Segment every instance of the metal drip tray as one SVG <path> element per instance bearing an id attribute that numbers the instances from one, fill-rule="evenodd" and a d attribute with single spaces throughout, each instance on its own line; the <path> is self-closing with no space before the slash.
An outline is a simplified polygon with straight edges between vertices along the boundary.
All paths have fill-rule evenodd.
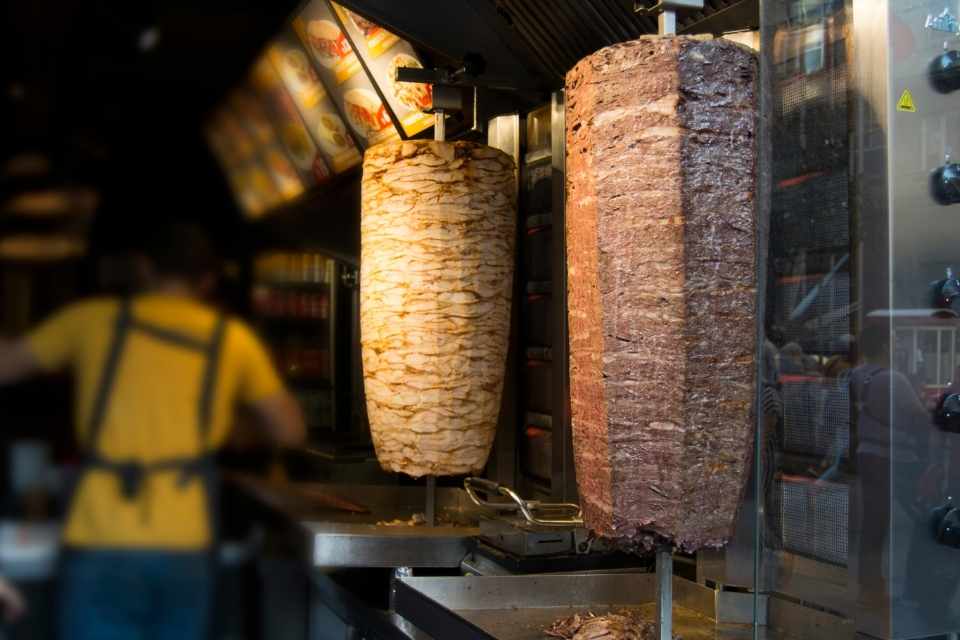
<path id="1" fill-rule="evenodd" d="M 425 490 L 421 487 L 353 487 L 343 487 L 346 496 L 368 507 L 371 512 L 364 514 L 337 512 L 300 520 L 300 526 L 307 534 L 312 564 L 317 567 L 381 567 L 458 568 L 479 532 L 478 523 L 482 513 L 467 499 L 464 490 L 456 488 L 437 488 L 436 493 L 436 511 L 438 526 L 414 525 L 387 525 L 378 523 L 410 520 L 416 514 L 425 513 Z"/>
<path id="2" fill-rule="evenodd" d="M 399 578 L 395 584 L 395 607 L 398 614 L 434 638 L 456 638 L 460 640 L 544 640 L 543 629 L 558 619 L 577 613 L 591 612 L 601 614 L 614 610 L 639 609 L 653 621 L 655 613 L 656 578 L 653 574 L 631 573 L 627 574 L 586 574 L 507 576 L 427 577 Z M 717 624 L 715 591 L 675 576 L 673 583 L 674 597 L 674 632 L 685 640 L 747 640 L 754 638 L 752 625 Z M 774 638 L 763 632 L 760 638 Z"/>

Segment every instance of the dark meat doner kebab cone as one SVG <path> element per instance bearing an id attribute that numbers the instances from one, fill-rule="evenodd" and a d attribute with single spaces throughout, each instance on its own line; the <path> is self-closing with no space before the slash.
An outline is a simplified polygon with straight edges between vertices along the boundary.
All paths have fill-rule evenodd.
<path id="1" fill-rule="evenodd" d="M 728 41 L 678 37 L 648 37 L 602 49 L 578 63 L 567 75 L 567 239 L 571 398 L 577 477 L 587 525 L 602 535 L 641 545 L 652 543 L 655 533 L 688 550 L 725 544 L 731 533 L 751 465 L 755 327 L 756 57 L 750 50 Z"/>
<path id="2" fill-rule="evenodd" d="M 466 474 L 484 467 L 494 439 L 499 411 L 509 333 L 513 281 L 516 204 L 516 179 L 513 159 L 501 151 L 474 143 L 419 140 L 382 144 L 365 153 L 362 192 L 360 308 L 362 357 L 368 413 L 377 456 L 384 469 L 413 476 Z"/>

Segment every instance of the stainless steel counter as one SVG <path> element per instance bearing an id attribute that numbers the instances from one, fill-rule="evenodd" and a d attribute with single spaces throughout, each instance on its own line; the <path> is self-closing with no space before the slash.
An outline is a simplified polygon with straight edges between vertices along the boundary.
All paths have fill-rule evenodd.
<path id="1" fill-rule="evenodd" d="M 377 523 L 408 520 L 425 511 L 425 488 L 416 486 L 308 484 L 304 483 L 278 484 L 247 476 L 232 479 L 259 502 L 288 519 L 302 535 L 311 564 L 317 568 L 363 568 L 370 567 L 457 568 L 469 550 L 472 538 L 479 534 L 478 522 L 483 515 L 469 500 L 463 490 L 456 488 L 438 488 L 436 492 L 438 526 L 388 525 Z"/>

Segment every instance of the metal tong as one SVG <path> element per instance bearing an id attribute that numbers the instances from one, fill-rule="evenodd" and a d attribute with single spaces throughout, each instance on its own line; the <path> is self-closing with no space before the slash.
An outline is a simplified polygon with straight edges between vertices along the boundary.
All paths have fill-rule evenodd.
<path id="1" fill-rule="evenodd" d="M 475 477 L 469 477 L 464 480 L 464 488 L 471 501 L 479 507 L 500 512 L 519 512 L 529 524 L 552 527 L 583 526 L 582 510 L 578 504 L 570 503 L 546 503 L 538 501 L 526 501 L 510 488 L 492 481 Z M 509 498 L 511 502 L 493 502 L 479 498 L 478 491 L 494 495 L 499 495 Z"/>

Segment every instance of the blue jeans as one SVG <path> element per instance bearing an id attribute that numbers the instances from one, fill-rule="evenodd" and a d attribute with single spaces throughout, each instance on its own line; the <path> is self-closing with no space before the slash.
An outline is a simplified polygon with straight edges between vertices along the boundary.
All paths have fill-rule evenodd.
<path id="1" fill-rule="evenodd" d="M 107 550 L 73 550 L 66 553 L 61 569 L 61 587 L 59 621 L 60 640 L 205 640 L 209 638 L 215 593 L 215 571 L 209 554 L 204 552 L 187 552 Z"/>

